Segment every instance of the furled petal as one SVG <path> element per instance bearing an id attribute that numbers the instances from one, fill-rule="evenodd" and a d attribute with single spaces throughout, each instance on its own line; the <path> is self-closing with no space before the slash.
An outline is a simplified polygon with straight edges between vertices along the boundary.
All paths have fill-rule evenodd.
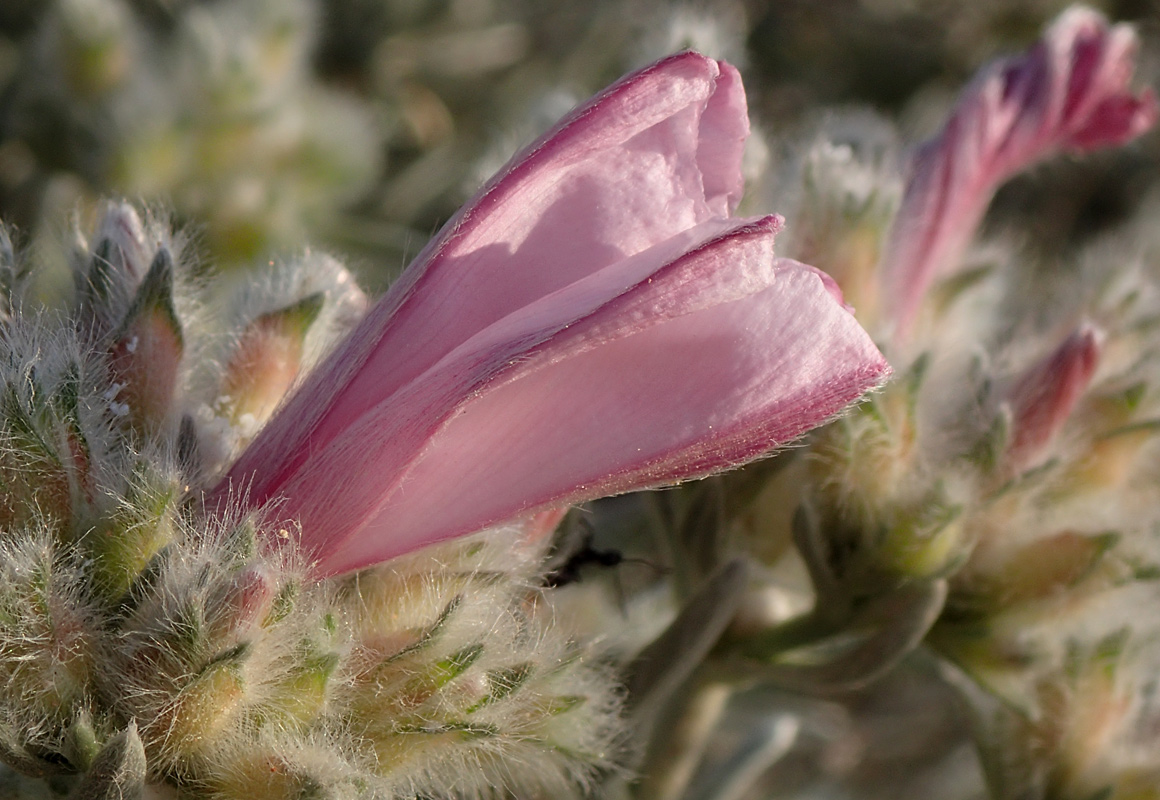
<path id="1" fill-rule="evenodd" d="M 423 373 L 454 348 L 505 315 L 606 266 L 661 243 L 703 222 L 727 217 L 741 193 L 740 161 L 748 126 L 743 89 L 734 68 L 693 53 L 684 53 L 666 59 L 619 81 L 573 112 L 537 143 L 521 153 L 446 225 L 330 362 L 319 369 L 283 412 L 297 423 L 268 426 L 229 473 L 235 483 L 247 482 L 256 503 L 274 496 L 307 454 L 323 447 L 355 419 Z M 331 404 L 318 403 L 319 397 L 335 398 Z"/>
<path id="2" fill-rule="evenodd" d="M 1135 32 L 1127 25 L 1109 26 L 1101 16 L 1089 9 L 1073 8 L 1063 13 L 1034 47 L 1025 54 L 993 63 L 964 91 L 942 132 L 918 150 L 886 253 L 884 265 L 884 297 L 892 304 L 896 335 L 904 336 L 930 283 L 945 269 L 951 268 L 973 234 L 995 190 L 1005 180 L 1038 161 L 1064 151 L 1078 152 L 1128 142 L 1152 126 L 1157 118 L 1157 100 L 1149 90 L 1137 95 L 1127 88 L 1134 70 Z"/>
<path id="3" fill-rule="evenodd" d="M 734 69 L 694 54 L 681 54 L 627 77 L 576 111 L 540 142 L 521 154 L 450 222 L 322 370 L 307 380 L 206 498 L 208 508 L 220 508 L 240 493 L 247 508 L 264 508 L 270 521 L 300 522 L 303 545 L 326 574 L 353 569 L 497 523 L 538 516 L 545 526 L 560 508 L 576 501 L 706 474 L 751 460 L 826 420 L 882 379 L 889 369 L 826 277 L 809 267 L 773 257 L 773 239 L 781 218 L 731 219 L 742 188 L 739 163 L 748 127 L 743 89 Z"/>
<path id="4" fill-rule="evenodd" d="M 665 247 L 619 263 L 516 312 L 483 331 L 387 403 L 382 403 L 310 460 L 284 487 L 287 501 L 278 511 L 302 522 L 304 545 L 321 558 L 322 572 L 343 572 L 540 509 L 714 472 L 751 460 L 832 416 L 882 378 L 888 368 L 867 337 L 814 269 L 772 256 L 776 218 L 741 223 L 668 262 Z"/>

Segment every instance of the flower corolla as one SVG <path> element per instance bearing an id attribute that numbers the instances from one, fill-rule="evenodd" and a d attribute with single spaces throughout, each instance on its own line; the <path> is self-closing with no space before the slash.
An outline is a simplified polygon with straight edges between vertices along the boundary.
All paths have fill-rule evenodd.
<path id="1" fill-rule="evenodd" d="M 748 126 L 744 91 L 735 68 L 690 52 L 669 57 L 621 80 L 569 114 L 540 140 L 520 153 L 451 219 L 336 352 L 308 377 L 206 497 L 211 509 L 242 495 L 246 508 L 273 508 L 278 519 L 300 523 L 302 544 L 323 575 L 349 571 L 447 539 L 589 499 L 710 474 L 756 459 L 831 417 L 885 378 L 889 368 L 825 274 L 772 253 L 780 217 L 732 217 L 742 193 L 741 162 Z"/>

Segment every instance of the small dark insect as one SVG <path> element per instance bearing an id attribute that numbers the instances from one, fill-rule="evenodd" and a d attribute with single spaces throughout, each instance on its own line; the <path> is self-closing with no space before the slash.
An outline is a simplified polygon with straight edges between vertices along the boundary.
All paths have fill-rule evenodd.
<path id="1" fill-rule="evenodd" d="M 593 532 L 589 531 L 584 536 L 584 542 L 581 548 L 576 551 L 557 567 L 546 574 L 543 580 L 544 586 L 554 588 L 581 581 L 580 569 L 585 566 L 593 564 L 605 567 L 616 567 L 626 560 L 622 553 L 616 550 L 598 550 L 592 547 Z"/>
<path id="2" fill-rule="evenodd" d="M 555 588 L 582 581 L 582 569 L 590 566 L 606 568 L 612 568 L 628 563 L 643 564 L 658 572 L 666 572 L 663 568 L 645 559 L 625 556 L 622 552 L 614 549 L 598 549 L 593 547 L 596 531 L 584 517 L 572 517 L 572 527 L 564 537 L 564 541 L 573 545 L 570 549 L 566 544 L 558 545 L 558 549 L 569 555 L 558 554 L 551 569 L 544 576 L 543 585 L 548 588 Z M 616 586 L 620 586 L 618 577 Z"/>

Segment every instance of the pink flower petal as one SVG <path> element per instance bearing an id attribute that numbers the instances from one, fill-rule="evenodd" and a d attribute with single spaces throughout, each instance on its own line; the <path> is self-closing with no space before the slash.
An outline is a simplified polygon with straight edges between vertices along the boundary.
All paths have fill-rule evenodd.
<path id="1" fill-rule="evenodd" d="M 1135 32 L 1127 25 L 1109 26 L 1101 16 L 1089 9 L 1073 8 L 1062 14 L 1036 45 L 1025 54 L 993 63 L 965 90 L 941 133 L 918 151 L 884 258 L 884 295 L 892 304 L 897 336 L 905 336 L 929 285 L 941 272 L 952 268 L 976 229 L 995 190 L 1009 177 L 1041 160 L 1064 151 L 1080 152 L 1128 142 L 1155 124 L 1158 112 L 1156 97 L 1149 91 L 1135 95 L 1127 88 L 1134 70 Z"/>
<path id="2" fill-rule="evenodd" d="M 743 91 L 735 69 L 691 52 L 665 59 L 619 81 L 573 112 L 537 143 L 521 153 L 446 225 L 330 362 L 315 372 L 282 412 L 297 424 L 268 426 L 234 466 L 225 485 L 247 483 L 255 503 L 272 498 L 308 455 L 326 445 L 354 420 L 416 378 L 459 344 L 505 315 L 606 266 L 661 243 L 701 223 L 728 215 L 741 193 L 740 158 L 748 128 Z"/>
<path id="3" fill-rule="evenodd" d="M 634 263 L 621 264 L 496 323 L 393 399 L 362 419 L 286 484 L 287 503 L 279 511 L 302 521 L 305 546 L 322 557 L 322 572 L 345 571 L 541 509 L 713 472 L 746 462 L 831 417 L 883 377 L 888 368 L 866 336 L 812 268 L 772 257 L 774 217 L 744 224 L 647 273 Z M 640 280 L 593 308 L 594 285 L 620 286 L 627 271 Z M 384 470 L 379 440 L 411 457 Z M 592 309 L 577 319 L 576 309 Z"/>
<path id="4" fill-rule="evenodd" d="M 683 317 L 591 351 L 499 388 L 469 404 L 433 440 L 395 494 L 359 532 L 325 554 L 321 570 L 339 574 L 433 542 L 460 535 L 542 507 L 585 500 L 719 472 L 743 464 L 796 437 L 833 416 L 882 379 L 887 371 L 884 361 L 870 362 L 875 350 L 843 309 L 835 307 L 813 270 L 787 266 L 777 285 L 750 297 Z"/>
<path id="5" fill-rule="evenodd" d="M 521 154 L 448 224 L 325 367 L 307 380 L 206 498 L 208 509 L 223 507 L 240 490 L 247 508 L 264 508 L 270 522 L 300 522 L 304 547 L 325 574 L 353 569 L 501 522 L 523 519 L 528 536 L 542 530 L 571 502 L 707 474 L 752 460 L 831 417 L 886 376 L 889 367 L 843 305 L 835 283 L 812 268 L 773 257 L 773 240 L 781 218 L 730 219 L 741 192 L 740 159 L 748 126 L 743 89 L 734 69 L 693 54 L 681 54 L 627 77 L 573 113 L 542 140 Z"/>

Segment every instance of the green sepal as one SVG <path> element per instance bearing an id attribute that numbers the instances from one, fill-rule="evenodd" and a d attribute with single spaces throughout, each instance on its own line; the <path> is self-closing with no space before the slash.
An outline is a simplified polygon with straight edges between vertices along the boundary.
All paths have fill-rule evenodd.
<path id="1" fill-rule="evenodd" d="M 468 670 L 484 652 L 484 645 L 477 643 L 463 648 L 447 657 L 436 662 L 420 680 L 425 684 L 437 689 L 443 687 Z"/>
<path id="2" fill-rule="evenodd" d="M 293 611 L 301 589 L 298 581 L 290 580 L 281 587 L 274 598 L 269 612 L 260 624 L 262 628 L 268 629 L 276 625 L 290 615 Z"/>
<path id="3" fill-rule="evenodd" d="M 464 602 L 463 594 L 457 594 L 449 601 L 432 623 L 419 631 L 416 639 L 384 660 L 383 664 L 388 664 L 424 648 L 436 641 L 448 622 Z"/>
<path id="4" fill-rule="evenodd" d="M 248 642 L 243 642 L 216 654 L 205 664 L 199 672 L 199 676 L 215 671 L 224 665 L 230 667 L 240 667 L 252 654 L 252 645 Z"/>
<path id="5" fill-rule="evenodd" d="M 498 735 L 499 731 L 495 726 L 468 722 L 457 722 L 453 721 L 433 724 L 418 723 L 402 724 L 395 726 L 391 732 L 402 735 L 424 735 L 439 736 L 449 734 L 458 734 L 464 739 L 473 739 L 489 737 Z"/>
<path id="6" fill-rule="evenodd" d="M 305 657 L 273 690 L 271 700 L 263 705 L 260 715 L 263 722 L 281 726 L 290 725 L 303 730 L 314 723 L 325 707 L 331 678 L 341 662 L 340 654 L 329 652 Z"/>
<path id="7" fill-rule="evenodd" d="M 145 783 L 147 771 L 146 754 L 135 723 L 131 721 L 126 729 L 109 739 L 94 760 L 90 769 L 74 792 L 70 800 L 142 800 L 145 795 Z"/>
<path id="8" fill-rule="evenodd" d="M 1063 671 L 1073 681 L 1093 672 L 1098 672 L 1109 681 L 1113 679 L 1131 638 L 1131 630 L 1125 626 L 1107 634 L 1091 645 L 1083 645 L 1074 642 L 1070 644 L 1065 655 Z"/>
<path id="9" fill-rule="evenodd" d="M 551 698 L 545 710 L 548 716 L 559 716 L 568 713 L 581 707 L 587 703 L 588 699 L 586 696 L 578 695 L 560 695 Z"/>
<path id="10" fill-rule="evenodd" d="M 174 286 L 174 266 L 171 254 L 165 247 L 158 250 L 123 319 L 112 336 L 114 342 L 124 339 L 138 320 L 148 314 L 156 313 L 167 322 L 179 345 L 184 343 L 182 328 L 173 302 Z"/>
<path id="11" fill-rule="evenodd" d="M 223 549 L 234 562 L 235 566 L 239 568 L 246 562 L 250 561 L 256 556 L 258 547 L 258 533 L 257 526 L 253 519 L 246 518 L 228 530 L 222 540 Z"/>
<path id="12" fill-rule="evenodd" d="M 64 754 L 69 761 L 78 771 L 88 772 L 101 751 L 101 744 L 94 729 L 92 717 L 86 709 L 82 709 L 76 716 L 66 731 L 63 746 Z"/>
<path id="13" fill-rule="evenodd" d="M 300 339 L 304 339 L 310 328 L 318 318 L 324 306 L 325 293 L 319 292 L 310 295 L 286 307 L 263 315 L 257 318 L 253 324 L 260 322 L 264 324 L 279 324 L 285 332 L 294 334 Z"/>
<path id="14" fill-rule="evenodd" d="M 488 672 L 487 677 L 489 689 L 488 694 L 466 709 L 466 713 L 470 714 L 507 697 L 524 685 L 531 676 L 534 670 L 534 664 L 527 662 L 516 666 Z"/>
<path id="15" fill-rule="evenodd" d="M 113 261 L 114 247 L 112 240 L 105 238 L 100 241 L 94 249 L 89 260 L 89 268 L 81 287 L 81 313 L 87 312 L 92 313 L 106 304 L 110 296 L 117 268 Z"/>
<path id="16" fill-rule="evenodd" d="M 134 610 L 157 589 L 171 559 L 176 554 L 174 543 L 168 543 L 156 552 L 132 580 L 129 587 L 117 602 L 118 612 L 121 616 L 126 616 Z"/>
<path id="17" fill-rule="evenodd" d="M 131 591 L 138 579 L 173 540 L 171 513 L 177 497 L 177 487 L 167 482 L 161 483 L 148 474 L 148 467 L 143 463 L 136 466 L 123 507 L 102 521 L 81 540 L 93 556 L 92 566 L 97 590 L 110 602 L 119 603 L 129 599 Z"/>

